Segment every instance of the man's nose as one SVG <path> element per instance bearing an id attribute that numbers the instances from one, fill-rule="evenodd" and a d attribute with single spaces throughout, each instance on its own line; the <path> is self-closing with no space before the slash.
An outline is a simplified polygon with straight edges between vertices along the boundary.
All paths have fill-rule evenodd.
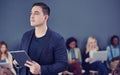
<path id="1" fill-rule="evenodd" d="M 31 19 L 35 18 L 34 17 L 34 14 L 31 14 Z"/>

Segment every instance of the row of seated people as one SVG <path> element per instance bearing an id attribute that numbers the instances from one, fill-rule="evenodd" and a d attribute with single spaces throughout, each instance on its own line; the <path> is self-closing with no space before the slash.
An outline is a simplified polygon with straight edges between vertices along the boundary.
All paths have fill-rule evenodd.
<path id="1" fill-rule="evenodd" d="M 71 37 L 72 38 L 67 39 L 66 43 L 68 58 L 68 71 L 74 73 L 74 75 L 82 75 L 82 68 L 85 69 L 85 75 L 89 75 L 89 70 L 94 70 L 98 71 L 98 74 L 101 75 L 108 75 L 108 71 L 109 72 L 107 68 L 106 64 L 104 64 L 104 63 L 100 61 L 92 62 L 92 58 L 90 58 L 93 52 L 99 50 L 99 47 L 98 47 L 96 38 L 92 37 L 89 37 L 86 45 L 86 49 L 83 55 L 81 55 L 81 51 L 80 50 L 77 46 L 77 40 L 75 38 Z M 107 47 L 108 55 L 108 63 L 109 63 L 111 68 L 113 72 L 115 72 L 117 63 L 118 63 L 119 57 L 117 56 L 120 56 L 120 51 L 119 40 L 118 36 L 113 36 L 111 39 L 111 44 Z M 12 57 L 10 53 L 8 52 L 8 48 L 7 44 L 3 41 L 1 42 L 0 43 L 0 59 L 3 60 L 1 59 L 6 59 L 9 64 L 9 68 L 12 72 L 15 75 L 16 75 L 16 73 L 13 67 L 12 62 Z M 62 74 L 66 74 L 68 72 L 66 71 Z"/>
<path id="2" fill-rule="evenodd" d="M 68 38 L 66 42 L 67 51 L 68 57 L 68 71 L 64 71 L 63 74 L 63 75 L 67 75 L 68 72 L 69 74 L 69 72 L 74 74 L 75 75 L 83 75 L 82 73 L 82 69 L 86 70 L 85 71 L 84 75 L 90 75 L 90 70 L 93 70 L 98 72 L 98 75 L 107 75 L 111 73 L 112 75 L 113 73 L 116 69 L 118 62 L 119 64 L 120 57 L 119 59 L 120 53 L 119 38 L 119 37 L 115 35 L 111 37 L 111 44 L 107 46 L 106 51 L 107 49 L 108 55 L 108 60 L 103 62 L 104 61 L 93 61 L 92 56 L 93 53 L 101 49 L 98 46 L 97 41 L 95 37 L 89 37 L 87 41 L 86 48 L 82 56 L 81 53 L 81 52 L 77 45 L 77 40 L 73 37 Z"/>

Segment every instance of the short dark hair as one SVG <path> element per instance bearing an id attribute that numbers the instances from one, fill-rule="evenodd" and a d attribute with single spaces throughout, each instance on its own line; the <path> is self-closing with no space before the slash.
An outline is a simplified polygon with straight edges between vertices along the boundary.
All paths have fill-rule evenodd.
<path id="1" fill-rule="evenodd" d="M 74 41 L 75 43 L 76 41 L 76 46 L 74 47 L 79 47 L 77 46 L 77 42 L 76 38 L 72 37 L 71 37 L 67 39 L 66 42 L 66 46 L 69 51 L 70 49 L 70 48 L 69 44 Z"/>
<path id="2" fill-rule="evenodd" d="M 113 35 L 111 38 L 111 42 L 112 46 L 114 43 L 113 42 L 114 38 L 117 38 L 118 40 L 118 45 L 119 43 L 119 37 L 117 35 Z"/>
<path id="3" fill-rule="evenodd" d="M 50 9 L 48 5 L 42 2 L 38 2 L 40 3 L 35 3 L 31 6 L 33 7 L 36 6 L 40 6 L 42 9 L 44 14 L 49 16 L 50 14 Z"/>

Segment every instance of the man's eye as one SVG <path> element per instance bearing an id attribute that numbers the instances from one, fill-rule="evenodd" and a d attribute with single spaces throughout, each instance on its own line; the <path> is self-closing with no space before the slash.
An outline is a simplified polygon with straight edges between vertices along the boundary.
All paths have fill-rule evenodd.
<path id="1" fill-rule="evenodd" d="M 35 12 L 34 15 L 39 15 L 40 13 L 39 12 Z"/>
<path id="2" fill-rule="evenodd" d="M 30 12 L 30 15 L 33 15 L 31 14 L 35 15 L 39 15 L 41 13 L 37 12 L 33 12 L 35 13 Z"/>

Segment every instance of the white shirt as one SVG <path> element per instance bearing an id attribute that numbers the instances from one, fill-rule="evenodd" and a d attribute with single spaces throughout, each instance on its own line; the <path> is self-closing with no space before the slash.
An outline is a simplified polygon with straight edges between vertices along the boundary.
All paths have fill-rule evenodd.
<path id="1" fill-rule="evenodd" d="M 95 52 L 97 52 L 97 50 L 91 50 L 89 53 L 89 58 L 93 58 L 94 51 Z M 93 59 L 93 60 L 89 62 L 88 59 L 88 57 L 85 61 L 90 63 L 90 64 L 96 61 L 96 60 Z"/>

